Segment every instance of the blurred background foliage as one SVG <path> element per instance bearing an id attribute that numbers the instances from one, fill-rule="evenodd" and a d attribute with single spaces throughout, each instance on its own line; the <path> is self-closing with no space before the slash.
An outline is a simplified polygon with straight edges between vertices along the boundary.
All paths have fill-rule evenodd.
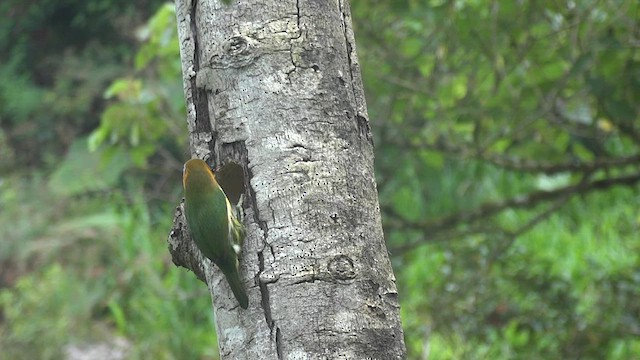
<path id="1" fill-rule="evenodd" d="M 521 358 L 628 359 L 640 356 L 640 194 L 640 6 L 637 1 L 382 1 L 352 1 L 352 11 L 376 148 L 376 166 L 386 237 L 398 281 L 407 346 L 410 359 L 472 359 Z M 128 358 L 181 359 L 216 359 L 217 349 L 207 289 L 190 274 L 172 265 L 165 241 L 180 194 L 180 169 L 189 153 L 173 5 L 157 1 L 4 0 L 0 7 L 0 191 L 0 359 L 60 359 L 102 344 Z"/>

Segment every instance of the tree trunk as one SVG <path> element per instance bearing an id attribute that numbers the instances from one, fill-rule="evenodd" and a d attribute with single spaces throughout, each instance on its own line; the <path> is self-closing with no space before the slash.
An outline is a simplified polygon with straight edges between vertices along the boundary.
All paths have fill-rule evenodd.
<path id="1" fill-rule="evenodd" d="M 245 311 L 239 307 L 221 273 L 208 261 L 204 262 L 189 237 L 180 205 L 169 240 L 174 263 L 189 268 L 207 283 L 212 293 L 221 359 L 397 359 L 406 357 L 395 280 L 384 242 L 373 165 L 373 146 L 352 29 L 349 6 L 346 0 L 320 1 L 266 0 L 262 2 L 237 1 L 225 6 L 220 1 L 176 0 L 176 5 L 192 155 L 217 166 L 231 159 L 245 168 L 246 191 L 243 204 L 247 234 L 242 253 L 241 274 L 249 295 L 249 309 Z"/>

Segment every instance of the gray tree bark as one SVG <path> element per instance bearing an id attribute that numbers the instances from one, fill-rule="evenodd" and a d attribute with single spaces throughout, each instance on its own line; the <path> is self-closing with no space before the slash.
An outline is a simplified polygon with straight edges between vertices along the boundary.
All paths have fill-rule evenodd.
<path id="1" fill-rule="evenodd" d="M 189 237 L 180 205 L 177 210 L 169 242 L 174 262 L 191 270 L 208 284 L 212 294 L 220 353 L 223 359 L 400 359 L 406 357 L 395 280 L 384 242 L 373 165 L 373 146 L 347 0 L 297 0 L 235 1 L 227 6 L 212 0 L 176 0 L 184 84 L 192 156 L 205 159 L 214 167 L 232 160 L 244 166 L 246 187 L 243 205 L 248 234 L 242 250 L 241 273 L 250 298 L 249 309 L 244 311 L 238 305 L 221 273 L 208 261 L 204 262 Z"/>

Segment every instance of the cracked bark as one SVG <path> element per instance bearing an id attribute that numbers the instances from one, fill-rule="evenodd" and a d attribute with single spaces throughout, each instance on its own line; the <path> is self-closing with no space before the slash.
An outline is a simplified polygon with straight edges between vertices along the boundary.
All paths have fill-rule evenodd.
<path id="1" fill-rule="evenodd" d="M 176 6 L 192 157 L 204 158 L 214 167 L 231 160 L 244 166 L 246 190 L 243 205 L 247 235 L 242 251 L 241 272 L 250 299 L 248 311 L 239 308 L 220 272 L 208 262 L 204 262 L 188 235 L 180 204 L 177 208 L 168 246 L 177 265 L 186 267 L 207 283 L 211 291 L 221 357 L 229 359 L 401 359 L 405 353 L 395 281 L 384 243 L 373 168 L 373 147 L 347 1 L 272 0 L 260 2 L 235 1 L 227 7 L 216 1 L 176 0 Z"/>

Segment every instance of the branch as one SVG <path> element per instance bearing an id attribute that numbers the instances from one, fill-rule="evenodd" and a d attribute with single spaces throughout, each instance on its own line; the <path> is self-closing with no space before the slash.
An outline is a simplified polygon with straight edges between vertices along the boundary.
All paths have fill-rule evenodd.
<path id="1" fill-rule="evenodd" d="M 557 211 L 567 203 L 572 196 L 572 194 L 566 194 L 557 200 L 549 207 L 531 219 L 526 223 L 516 230 L 511 232 L 507 231 L 504 235 L 507 237 L 507 241 L 500 248 L 493 252 L 488 261 L 490 263 L 494 262 L 511 247 L 518 237 L 529 231 Z M 589 175 L 585 175 L 580 184 L 585 184 L 588 180 Z"/>
<path id="2" fill-rule="evenodd" d="M 617 185 L 633 186 L 640 181 L 640 173 L 634 173 L 628 175 L 591 181 L 582 182 L 578 184 L 572 185 L 549 191 L 542 190 L 533 192 L 526 195 L 514 197 L 506 200 L 493 202 L 487 202 L 470 211 L 464 211 L 453 214 L 434 220 L 418 222 L 407 221 L 402 219 L 388 222 L 387 227 L 395 229 L 414 229 L 421 230 L 431 235 L 452 228 L 465 224 L 469 225 L 481 220 L 491 217 L 506 209 L 515 209 L 532 207 L 543 202 L 565 197 L 569 198 L 576 195 L 584 194 L 592 191 L 606 189 Z M 517 231 L 514 235 L 518 235 Z"/>
<path id="3" fill-rule="evenodd" d="M 481 158 L 494 165 L 510 170 L 524 172 L 528 172 L 543 173 L 548 175 L 566 172 L 576 172 L 591 173 L 597 170 L 601 170 L 630 165 L 635 164 L 640 164 L 640 155 L 635 155 L 616 158 L 599 158 L 589 162 L 574 162 L 556 163 L 540 161 L 536 161 L 492 155 Z"/>
<path id="4" fill-rule="evenodd" d="M 504 235 L 504 231 L 495 227 L 492 227 L 487 224 L 478 224 L 465 229 L 444 229 L 444 230 L 429 234 L 428 242 L 433 243 L 469 236 L 480 234 L 493 234 L 497 236 Z M 421 239 L 412 241 L 399 245 L 389 247 L 389 253 L 394 254 L 400 254 L 412 250 L 421 245 L 425 245 L 427 241 L 421 238 Z"/>
<path id="5" fill-rule="evenodd" d="M 543 173 L 549 175 L 565 172 L 572 172 L 591 173 L 595 171 L 627 166 L 630 165 L 640 165 L 640 154 L 625 156 L 614 158 L 598 158 L 589 162 L 584 162 L 576 161 L 555 163 L 547 161 L 535 161 L 527 159 L 510 157 L 493 154 L 482 154 L 469 147 L 461 146 L 457 146 L 444 141 L 439 141 L 436 143 L 400 143 L 396 141 L 391 141 L 391 143 L 400 147 L 408 147 L 414 149 L 425 149 L 437 151 L 457 156 L 463 159 L 468 159 L 472 158 L 485 161 L 491 164 L 508 170 L 533 173 Z"/>
<path id="6" fill-rule="evenodd" d="M 491 227 L 484 223 L 479 225 L 475 225 L 467 229 L 461 230 L 454 229 L 441 231 L 430 235 L 429 241 L 430 243 L 473 235 L 482 234 L 488 235 L 492 234 L 496 236 L 507 238 L 507 243 L 498 249 L 491 257 L 489 261 L 490 263 L 494 261 L 498 258 L 514 243 L 517 238 L 530 230 L 538 224 L 546 219 L 552 214 L 563 206 L 569 200 L 570 196 L 565 196 L 557 201 L 548 208 L 537 215 L 516 230 L 512 231 Z M 426 242 L 422 240 L 417 241 L 412 241 L 390 249 L 390 253 L 401 253 L 412 250 Z"/>

